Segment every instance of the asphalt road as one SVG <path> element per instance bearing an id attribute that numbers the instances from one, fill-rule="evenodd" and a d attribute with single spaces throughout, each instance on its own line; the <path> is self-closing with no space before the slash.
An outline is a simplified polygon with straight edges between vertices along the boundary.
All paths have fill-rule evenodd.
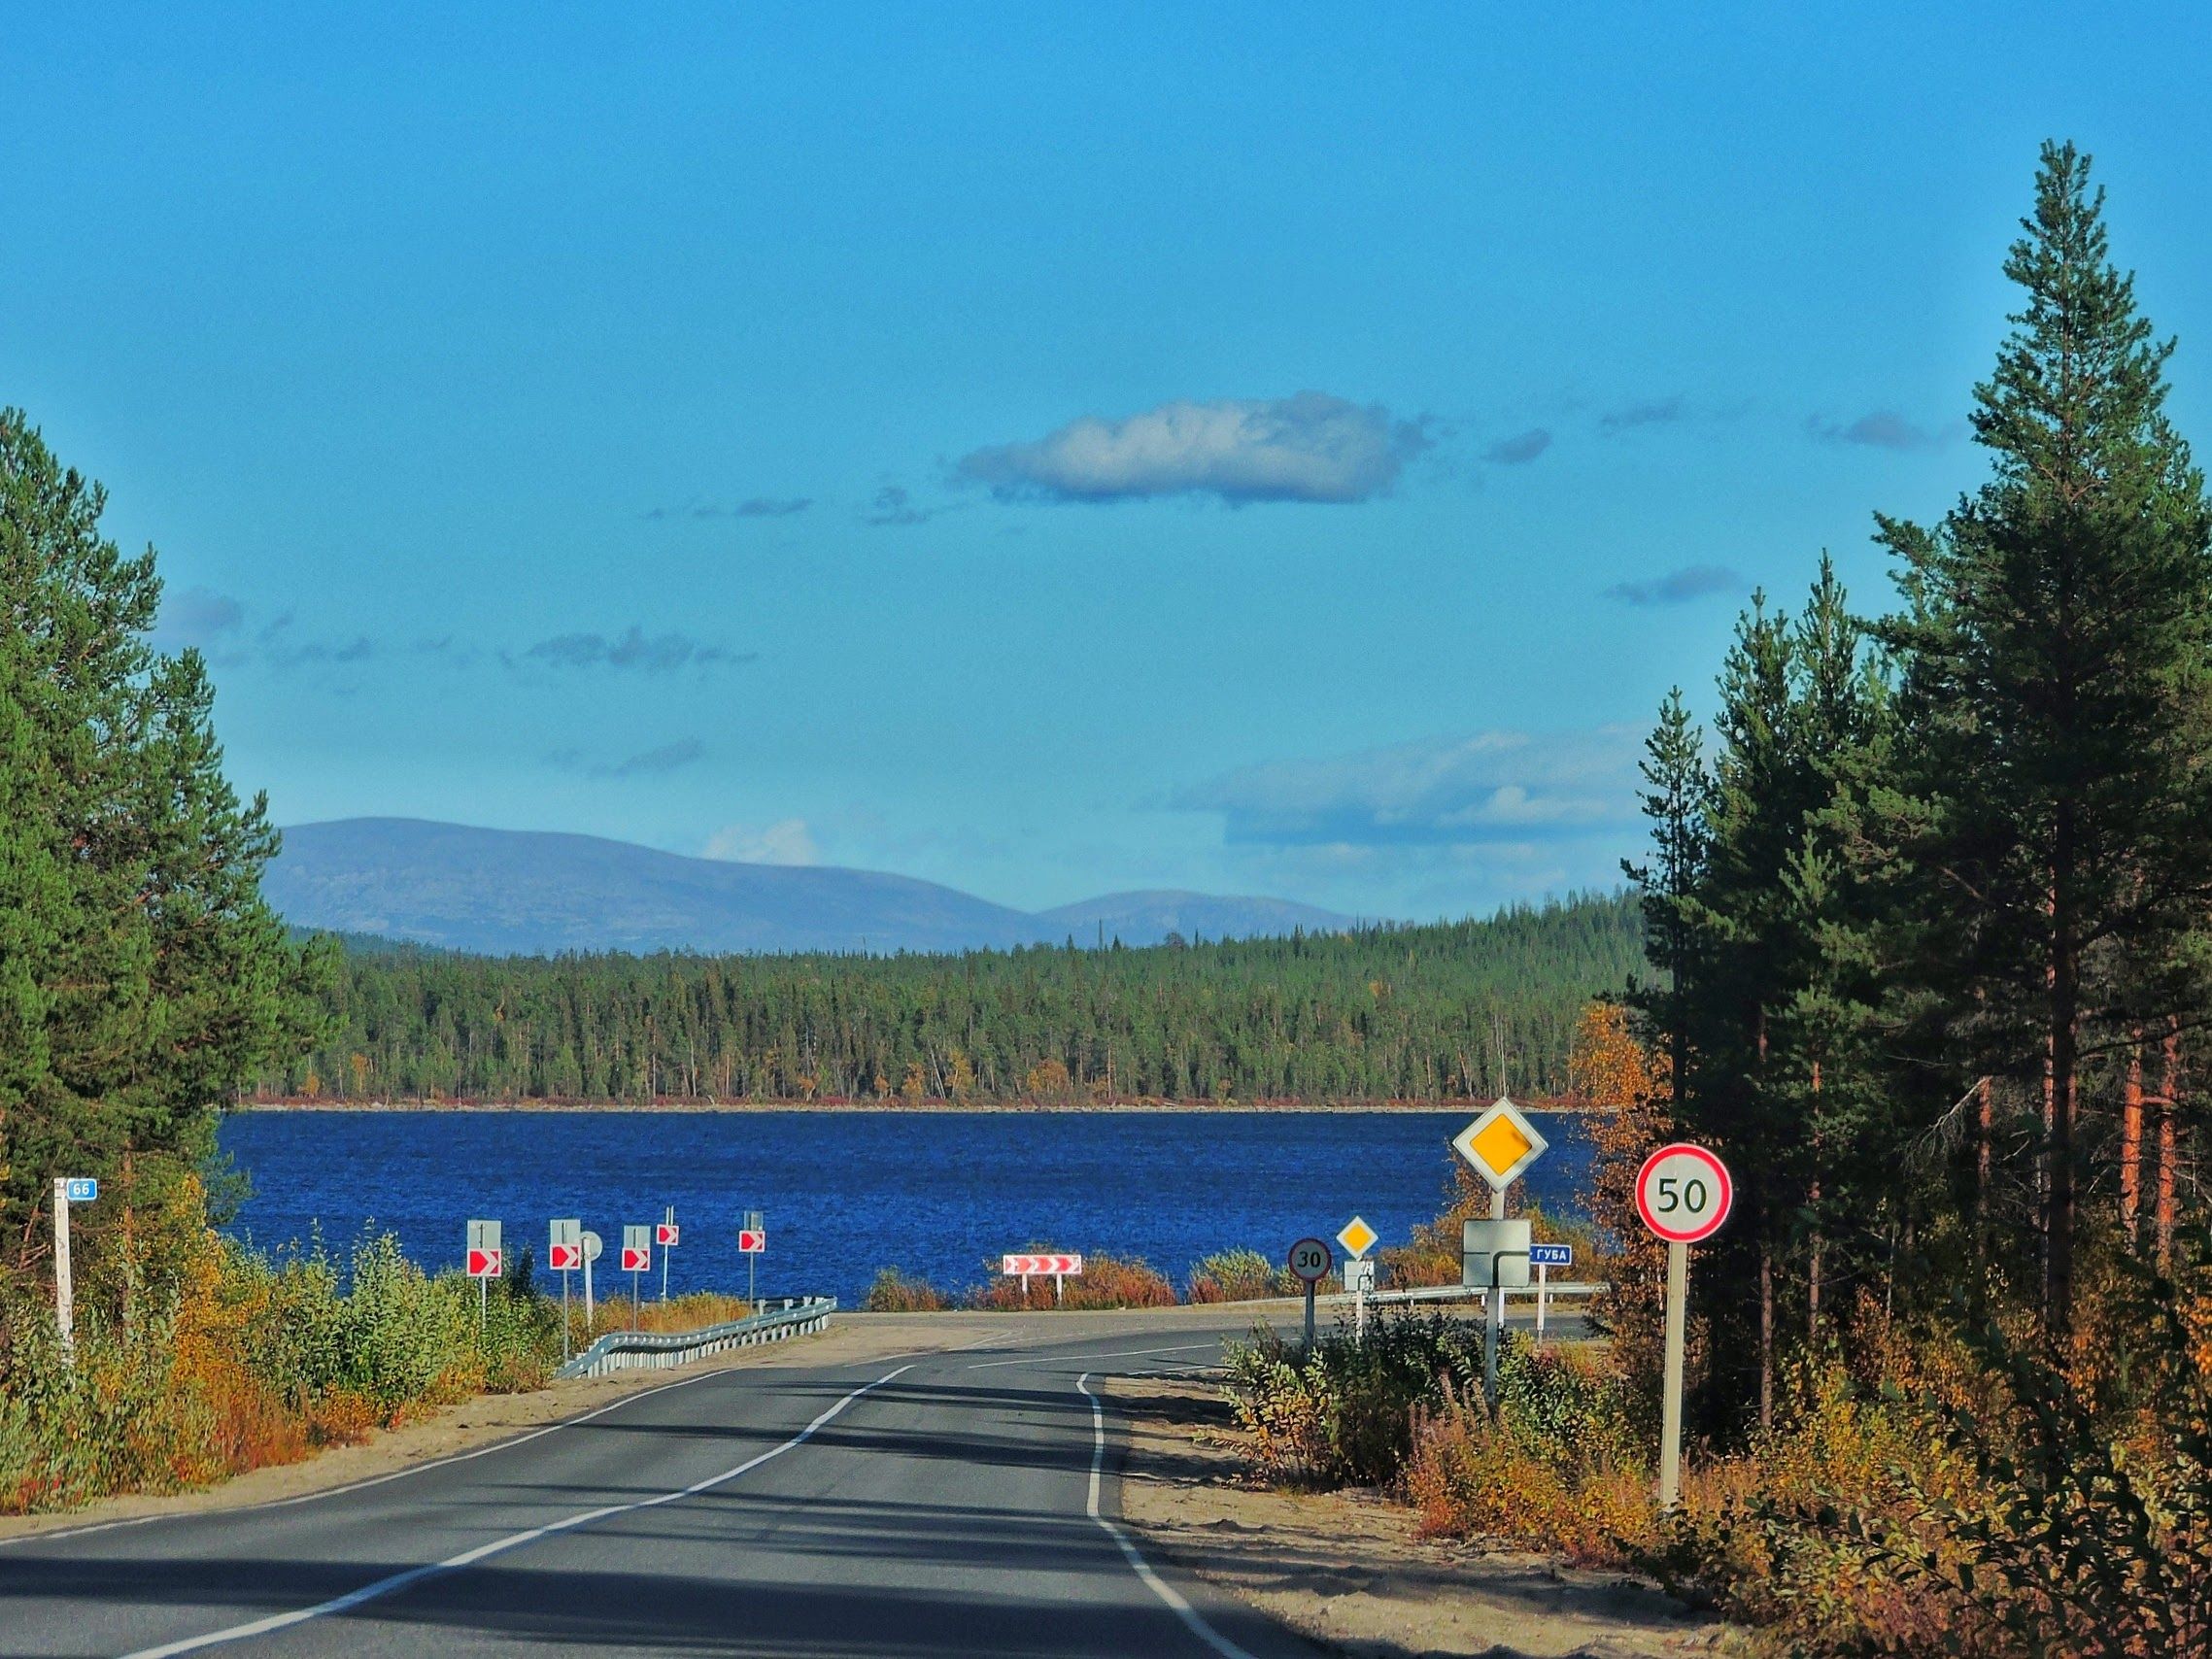
<path id="1" fill-rule="evenodd" d="M 1316 1649 L 1140 1550 L 1119 1527 L 1113 1415 L 1094 1403 L 1101 1375 L 1214 1363 L 1220 1338 L 1249 1329 L 1246 1313 L 1220 1322 L 1145 1323 L 1066 1341 L 1071 1326 L 1043 1316 L 995 1346 L 808 1370 L 736 1368 L 698 1373 L 541 1436 L 365 1486 L 268 1507 L 167 1516 L 157 1521 L 12 1540 L 0 1548 L 0 1651 L 10 1655 L 438 1655 L 442 1659 L 557 1653 L 924 1656 L 1046 1655 L 1106 1659 L 1288 1659 Z"/>

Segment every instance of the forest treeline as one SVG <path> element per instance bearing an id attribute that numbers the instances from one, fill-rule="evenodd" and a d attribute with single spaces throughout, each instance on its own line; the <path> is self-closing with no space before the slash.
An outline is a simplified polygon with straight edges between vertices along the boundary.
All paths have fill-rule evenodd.
<path id="1" fill-rule="evenodd" d="M 1590 996 L 1624 985 L 1642 958 L 1642 921 L 1634 898 L 1616 894 L 1505 910 L 1488 919 L 1282 938 L 1105 950 L 1041 947 L 948 956 L 581 956 L 493 959 L 405 948 L 349 949 L 331 990 L 324 1034 L 313 1050 L 268 1068 L 257 1085 L 265 1096 L 324 1100 L 1378 1100 L 1559 1093 L 1575 1021 Z"/>

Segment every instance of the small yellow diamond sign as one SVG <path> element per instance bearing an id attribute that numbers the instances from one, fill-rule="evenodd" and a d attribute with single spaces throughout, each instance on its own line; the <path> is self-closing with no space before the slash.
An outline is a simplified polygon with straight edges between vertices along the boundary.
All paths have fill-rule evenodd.
<path id="1" fill-rule="evenodd" d="M 1501 1191 L 1521 1175 L 1547 1149 L 1548 1141 L 1513 1101 L 1502 1097 L 1456 1136 L 1451 1144 L 1494 1189 Z"/>
<path id="2" fill-rule="evenodd" d="M 1378 1236 L 1374 1229 L 1357 1215 L 1337 1235 L 1337 1240 L 1353 1260 L 1359 1260 L 1377 1242 Z"/>

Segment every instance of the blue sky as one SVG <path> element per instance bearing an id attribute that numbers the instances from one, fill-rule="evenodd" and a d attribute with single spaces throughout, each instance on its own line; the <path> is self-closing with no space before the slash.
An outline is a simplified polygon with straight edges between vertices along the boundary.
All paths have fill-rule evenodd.
<path id="1" fill-rule="evenodd" d="M 2212 27 L 2188 9 L 1861 8 L 1823 27 L 1782 8 L 1200 7 L 435 8 L 345 23 L 317 9 L 19 8 L 0 37 L 0 401 L 25 408 L 67 460 L 109 483 L 113 532 L 159 547 L 172 596 L 165 636 L 208 651 L 233 773 L 290 823 L 378 812 L 606 834 L 687 852 L 889 867 L 1038 907 L 1132 886 L 1276 893 L 1367 915 L 1432 917 L 1612 880 L 1634 843 L 1634 747 L 1670 683 L 1703 694 L 1750 587 L 1795 600 L 1826 546 L 1866 606 L 1888 592 L 1870 513 L 1935 514 L 1981 474 L 1962 421 L 2009 305 L 1998 271 L 2044 136 L 2071 136 L 2096 155 L 2119 254 L 2159 326 L 2181 336 L 2174 410 L 2200 427 L 2212 319 L 2212 107 L 2200 84 Z"/>

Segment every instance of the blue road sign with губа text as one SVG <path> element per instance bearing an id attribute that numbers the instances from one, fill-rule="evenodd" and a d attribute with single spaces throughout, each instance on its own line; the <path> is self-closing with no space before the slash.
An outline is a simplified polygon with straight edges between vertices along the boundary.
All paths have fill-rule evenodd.
<path id="1" fill-rule="evenodd" d="M 1551 1243 L 1536 1243 L 1531 1245 L 1529 1259 L 1531 1267 L 1571 1267 L 1573 1263 L 1573 1249 L 1571 1245 Z"/>

